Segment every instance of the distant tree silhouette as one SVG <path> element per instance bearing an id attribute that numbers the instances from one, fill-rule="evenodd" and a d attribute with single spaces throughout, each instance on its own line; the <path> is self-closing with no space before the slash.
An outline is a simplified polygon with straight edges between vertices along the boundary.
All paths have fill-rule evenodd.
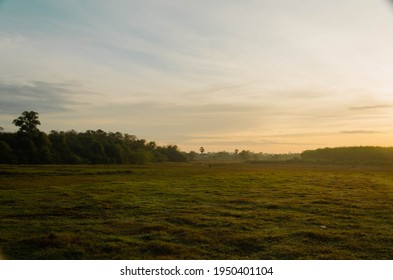
<path id="1" fill-rule="evenodd" d="M 200 149 L 199 149 L 202 155 L 205 151 L 204 147 L 200 147 Z"/>
<path id="2" fill-rule="evenodd" d="M 38 113 L 33 111 L 25 111 L 11 123 L 20 128 L 18 132 L 4 132 L 0 127 L 0 163 L 25 164 L 118 164 L 120 163 L 143 164 L 151 162 L 182 162 L 194 159 L 198 153 L 194 152 L 189 154 L 181 151 L 176 145 L 159 146 L 153 141 L 148 142 L 144 139 L 138 139 L 135 135 L 125 134 L 118 132 L 106 132 L 100 129 L 96 130 L 88 130 L 84 132 L 78 132 L 74 130 L 64 131 L 57 131 L 53 130 L 48 134 L 38 129 L 38 126 L 42 124 L 38 119 Z M 200 148 L 201 153 L 205 152 L 204 147 Z M 203 157 L 208 156 L 203 153 Z"/>
<path id="3" fill-rule="evenodd" d="M 194 151 L 190 151 L 187 156 L 188 156 L 188 160 L 192 161 L 196 158 L 198 154 Z"/>
<path id="4" fill-rule="evenodd" d="M 39 134 L 39 130 L 36 126 L 41 125 L 40 121 L 38 119 L 38 113 L 33 111 L 27 112 L 29 111 L 24 111 L 21 116 L 20 116 L 16 119 L 12 121 L 14 125 L 19 127 L 19 132 L 25 134 L 32 136 Z"/>

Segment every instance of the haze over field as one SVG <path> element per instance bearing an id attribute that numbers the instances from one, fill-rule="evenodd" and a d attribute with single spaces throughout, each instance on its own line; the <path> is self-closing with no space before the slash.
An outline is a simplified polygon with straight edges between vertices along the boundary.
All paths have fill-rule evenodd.
<path id="1" fill-rule="evenodd" d="M 25 110 L 40 112 L 41 130 L 76 130 L 99 129 L 129 133 L 162 144 L 176 144 L 183 150 L 198 150 L 201 145 L 208 151 L 243 149 L 267 152 L 295 152 L 326 146 L 376 145 L 389 146 L 393 145 L 393 10 L 389 1 L 377 0 L 298 0 L 222 0 L 210 1 L 150 0 L 112 1 L 94 0 L 76 1 L 38 0 L 34 1 L 14 0 L 0 0 L 0 125 L 7 131 L 17 131 L 11 121 Z"/>

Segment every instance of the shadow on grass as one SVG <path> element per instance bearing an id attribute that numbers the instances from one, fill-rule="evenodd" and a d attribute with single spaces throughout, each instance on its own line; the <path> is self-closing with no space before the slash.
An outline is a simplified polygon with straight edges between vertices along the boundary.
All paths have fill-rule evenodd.
<path id="1" fill-rule="evenodd" d="M 11 248 L 4 248 L 8 255 L 12 259 L 17 259 L 21 260 L 30 259 L 79 259 L 83 258 L 84 254 L 80 249 L 78 245 L 81 241 L 75 237 L 62 234 L 60 235 L 51 233 L 46 235 L 20 240 L 12 244 L 12 251 L 10 250 Z"/>

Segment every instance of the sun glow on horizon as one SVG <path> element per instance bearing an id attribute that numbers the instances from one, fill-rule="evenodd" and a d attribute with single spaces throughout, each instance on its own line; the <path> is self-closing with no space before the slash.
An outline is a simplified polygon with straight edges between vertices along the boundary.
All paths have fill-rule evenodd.
<path id="1" fill-rule="evenodd" d="M 34 110 L 40 113 L 43 131 L 73 129 L 80 131 L 99 129 L 123 132 L 163 144 L 176 144 L 183 150 L 197 150 L 202 145 L 213 151 L 241 149 L 263 152 L 285 153 L 323 147 L 374 145 L 389 146 L 393 143 L 393 87 L 391 81 L 393 73 L 393 8 L 385 1 L 321 1 L 265 1 L 219 1 L 209 2 L 172 0 L 163 2 L 141 0 L 110 2 L 99 0 L 55 2 L 48 0 L 41 0 L 22 4 L 18 1 L 4 1 L 0 8 L 0 62 L 5 70 L 0 78 L 0 126 L 13 132 L 12 119 L 25 110 Z"/>

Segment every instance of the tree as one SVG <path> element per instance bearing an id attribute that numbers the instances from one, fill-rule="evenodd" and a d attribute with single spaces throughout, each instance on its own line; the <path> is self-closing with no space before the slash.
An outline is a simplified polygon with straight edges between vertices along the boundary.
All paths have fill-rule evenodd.
<path id="1" fill-rule="evenodd" d="M 188 154 L 188 160 L 192 161 L 196 158 L 197 154 L 195 151 L 190 151 Z"/>
<path id="2" fill-rule="evenodd" d="M 0 163 L 8 163 L 12 162 L 13 154 L 12 148 L 4 141 L 1 141 L 0 139 Z"/>
<path id="3" fill-rule="evenodd" d="M 89 149 L 91 153 L 89 158 L 92 162 L 93 163 L 97 164 L 102 163 L 106 163 L 106 157 L 105 150 L 103 146 L 102 142 L 95 140 L 89 145 Z"/>
<path id="4" fill-rule="evenodd" d="M 183 162 L 187 161 L 187 159 L 185 155 L 181 153 L 177 145 L 167 145 L 169 146 L 161 147 L 159 149 L 161 153 L 165 155 L 170 162 Z"/>
<path id="5" fill-rule="evenodd" d="M 33 111 L 27 112 L 29 111 L 24 111 L 21 116 L 20 116 L 16 119 L 12 121 L 14 125 L 19 127 L 19 132 L 25 134 L 32 136 L 38 135 L 39 131 L 38 127 L 36 126 L 41 125 L 40 121 L 38 119 L 38 113 Z"/>
<path id="6" fill-rule="evenodd" d="M 245 151 L 247 150 L 243 150 L 239 153 L 239 157 L 243 160 L 248 160 L 252 159 L 252 154 L 249 150 Z"/>
<path id="7" fill-rule="evenodd" d="M 235 159 L 238 159 L 239 150 L 237 149 L 236 148 L 234 152 L 235 154 Z"/>
<path id="8" fill-rule="evenodd" d="M 202 155 L 205 151 L 204 147 L 200 147 L 200 149 L 199 149 Z"/>

